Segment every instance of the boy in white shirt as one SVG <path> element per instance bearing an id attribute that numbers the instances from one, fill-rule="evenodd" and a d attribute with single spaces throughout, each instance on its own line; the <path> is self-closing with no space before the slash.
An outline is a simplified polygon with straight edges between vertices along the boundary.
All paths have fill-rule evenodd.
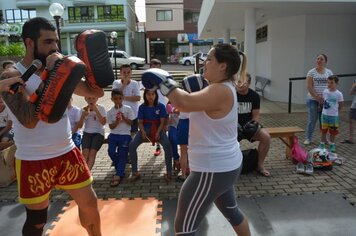
<path id="1" fill-rule="evenodd" d="M 132 74 L 132 70 L 130 66 L 131 65 L 125 64 L 121 66 L 120 72 L 121 80 L 116 80 L 113 82 L 112 89 L 119 89 L 123 92 L 124 98 L 123 104 L 131 107 L 134 113 L 134 118 L 131 127 L 131 136 L 133 136 L 137 131 L 138 133 L 138 121 L 137 117 L 138 113 L 139 102 L 141 98 L 140 94 L 139 83 L 136 81 L 131 79 Z"/>
<path id="2" fill-rule="evenodd" d="M 124 97 L 122 91 L 118 89 L 113 89 L 111 93 L 111 99 L 115 105 L 107 112 L 107 122 L 111 130 L 108 139 L 108 154 L 113 162 L 116 170 L 116 174 L 111 181 L 110 186 L 113 187 L 118 186 L 122 180 L 125 176 L 125 166 L 127 161 L 128 155 L 128 150 L 129 144 L 131 140 L 131 125 L 134 118 L 134 114 L 130 106 L 124 105 L 123 100 Z"/>
<path id="3" fill-rule="evenodd" d="M 342 107 L 343 98 L 343 94 L 337 89 L 338 82 L 339 80 L 337 76 L 333 75 L 328 77 L 327 84 L 327 88 L 323 92 L 323 98 L 324 100 L 322 113 L 321 118 L 321 131 L 322 135 L 321 140 L 319 148 L 325 149 L 326 135 L 329 130 L 330 138 L 330 148 L 329 146 L 331 152 L 336 152 L 335 140 L 335 136 L 339 133 L 339 113 Z"/>

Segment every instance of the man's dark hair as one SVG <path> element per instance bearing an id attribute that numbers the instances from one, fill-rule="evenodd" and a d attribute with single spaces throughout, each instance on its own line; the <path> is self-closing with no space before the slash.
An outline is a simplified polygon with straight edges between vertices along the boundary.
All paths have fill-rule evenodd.
<path id="1" fill-rule="evenodd" d="M 54 25 L 48 20 L 46 18 L 40 17 L 36 17 L 29 20 L 23 25 L 22 34 L 21 36 L 24 42 L 26 38 L 29 38 L 36 42 L 37 40 L 40 36 L 40 32 L 41 30 L 56 31 L 56 29 Z"/>
<path id="2" fill-rule="evenodd" d="M 111 92 L 111 97 L 116 96 L 114 95 L 118 95 L 123 96 L 123 92 L 119 89 L 113 89 Z"/>
<path id="3" fill-rule="evenodd" d="M 11 60 L 4 60 L 2 63 L 2 68 L 5 69 L 7 65 L 15 65 L 15 62 Z"/>
<path id="4" fill-rule="evenodd" d="M 162 64 L 160 60 L 158 59 L 151 59 L 150 64 L 151 65 L 161 65 Z"/>
<path id="5" fill-rule="evenodd" d="M 124 64 L 120 67 L 123 68 L 130 68 L 131 70 L 131 66 L 128 64 Z"/>

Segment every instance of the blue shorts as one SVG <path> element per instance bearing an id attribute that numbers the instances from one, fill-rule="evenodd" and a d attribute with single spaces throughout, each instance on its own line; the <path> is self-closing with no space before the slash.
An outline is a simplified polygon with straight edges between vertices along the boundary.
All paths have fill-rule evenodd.
<path id="1" fill-rule="evenodd" d="M 339 131 L 339 117 L 337 116 L 330 116 L 322 114 L 321 119 L 321 129 L 322 133 L 326 133 L 329 131 L 330 134 L 333 135 L 337 135 Z"/>
<path id="2" fill-rule="evenodd" d="M 189 129 L 189 119 L 180 119 L 178 123 L 177 130 L 177 144 L 180 145 L 188 145 Z"/>

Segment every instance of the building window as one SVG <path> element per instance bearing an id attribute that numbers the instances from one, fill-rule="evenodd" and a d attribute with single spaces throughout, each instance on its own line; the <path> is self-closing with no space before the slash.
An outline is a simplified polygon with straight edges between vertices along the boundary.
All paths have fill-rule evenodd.
<path id="1" fill-rule="evenodd" d="M 267 41 L 268 29 L 267 25 L 266 25 L 262 27 L 261 27 L 256 30 L 256 43 L 258 43 L 262 42 Z"/>
<path id="2" fill-rule="evenodd" d="M 124 6 L 122 5 L 102 5 L 104 6 L 99 6 L 97 7 L 98 15 L 98 21 L 102 22 L 107 21 L 125 21 L 124 14 Z"/>
<path id="3" fill-rule="evenodd" d="M 199 17 L 199 13 L 198 12 L 186 11 L 184 14 L 184 21 L 187 23 L 194 23 L 198 22 Z"/>
<path id="4" fill-rule="evenodd" d="M 94 7 L 92 6 L 81 6 L 79 7 L 68 7 L 68 14 L 69 22 L 72 23 L 90 22 L 94 22 L 95 21 L 94 16 Z"/>
<path id="5" fill-rule="evenodd" d="M 173 10 L 157 10 L 156 13 L 156 20 L 159 21 L 171 21 L 173 20 L 172 11 Z"/>
<path id="6" fill-rule="evenodd" d="M 13 23 L 24 22 L 28 20 L 29 19 L 36 17 L 36 11 L 33 9 L 21 9 L 23 10 L 17 9 L 7 9 L 5 12 L 6 18 L 6 22 L 9 23 Z"/>

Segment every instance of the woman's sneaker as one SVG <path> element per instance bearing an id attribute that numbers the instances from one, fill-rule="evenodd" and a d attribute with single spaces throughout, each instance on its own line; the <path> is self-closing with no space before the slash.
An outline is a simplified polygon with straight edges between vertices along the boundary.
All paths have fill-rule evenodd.
<path id="1" fill-rule="evenodd" d="M 303 143 L 305 145 L 309 145 L 311 143 L 310 140 L 306 139 Z"/>
<path id="2" fill-rule="evenodd" d="M 321 149 L 325 149 L 325 143 L 324 142 L 320 142 L 319 147 Z"/>

